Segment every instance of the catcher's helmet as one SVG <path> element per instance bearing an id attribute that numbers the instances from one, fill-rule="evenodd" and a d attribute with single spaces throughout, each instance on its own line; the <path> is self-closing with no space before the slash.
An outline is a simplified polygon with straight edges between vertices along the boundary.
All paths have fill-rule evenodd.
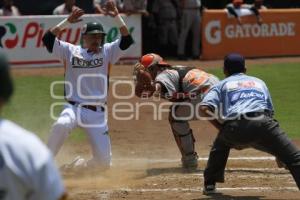
<path id="1" fill-rule="evenodd" d="M 164 62 L 162 57 L 157 54 L 152 53 L 148 53 L 150 54 L 147 54 L 141 57 L 140 62 L 146 69 L 149 68 L 154 65 L 169 65 L 168 63 Z"/>
<path id="2" fill-rule="evenodd" d="M 89 22 L 87 23 L 86 23 L 82 29 L 82 33 L 83 35 L 90 34 L 96 34 L 100 33 L 106 35 L 106 34 L 103 27 L 100 23 L 96 22 Z"/>
<path id="3" fill-rule="evenodd" d="M 10 68 L 10 66 L 5 54 L 4 53 L 1 49 L 0 51 L 0 99 L 6 101 L 8 101 L 11 96 L 13 93 L 13 83 L 10 74 L 9 66 Z"/>

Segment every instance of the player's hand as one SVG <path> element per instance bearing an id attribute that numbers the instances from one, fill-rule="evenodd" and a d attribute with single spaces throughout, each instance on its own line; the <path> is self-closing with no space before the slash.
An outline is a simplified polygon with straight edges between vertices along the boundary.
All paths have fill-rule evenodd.
<path id="1" fill-rule="evenodd" d="M 106 3 L 105 7 L 106 13 L 106 15 L 108 15 L 112 17 L 114 17 L 118 15 L 119 13 L 119 12 L 114 2 L 110 0 Z"/>
<path id="2" fill-rule="evenodd" d="M 70 23 L 76 23 L 81 21 L 83 20 L 79 18 L 84 14 L 84 11 L 81 9 L 77 7 L 75 7 L 72 11 L 72 12 L 67 19 L 69 22 Z"/>

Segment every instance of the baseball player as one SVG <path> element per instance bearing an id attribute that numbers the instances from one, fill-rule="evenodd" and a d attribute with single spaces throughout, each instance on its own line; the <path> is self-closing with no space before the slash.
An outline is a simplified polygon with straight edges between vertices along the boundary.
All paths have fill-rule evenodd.
<path id="1" fill-rule="evenodd" d="M 197 107 L 196 105 L 202 100 L 202 96 L 215 84 L 218 82 L 218 78 L 211 74 L 209 74 L 197 68 L 176 65 L 172 66 L 165 62 L 163 60 L 159 55 L 152 53 L 151 54 L 147 54 L 141 57 L 140 62 L 136 64 L 134 74 L 136 77 L 136 86 L 135 91 L 137 96 L 142 98 L 146 96 L 149 97 L 153 95 L 161 97 L 175 103 L 170 108 L 169 121 L 175 140 L 182 156 L 181 160 L 183 168 L 194 169 L 198 167 L 198 156 L 195 150 L 194 145 L 195 141 L 192 130 L 189 125 L 188 121 L 196 118 L 196 114 L 191 110 Z M 189 119 L 185 118 L 191 115 L 194 115 Z"/>
<path id="2" fill-rule="evenodd" d="M 66 195 L 62 181 L 59 172 L 55 166 L 51 152 L 46 147 L 35 135 L 22 128 L 11 121 L 0 118 L 0 200 L 59 200 L 66 199 Z M 0 53 L 0 110 L 10 98 L 13 92 L 13 85 L 9 71 L 9 65 L 2 51 Z"/>
<path id="3" fill-rule="evenodd" d="M 52 53 L 65 62 L 65 98 L 67 102 L 57 121 L 53 125 L 48 142 L 48 145 L 55 156 L 71 131 L 76 127 L 80 127 L 84 129 L 87 134 L 92 148 L 93 158 L 87 162 L 80 158 L 74 160 L 73 164 L 81 166 L 96 166 L 103 169 L 108 169 L 111 164 L 111 146 L 106 117 L 105 118 L 108 85 L 107 82 L 110 64 L 114 64 L 125 52 L 133 42 L 132 38 L 114 3 L 110 1 L 106 4 L 108 14 L 113 17 L 121 33 L 121 38 L 111 43 L 104 44 L 104 39 L 105 33 L 101 24 L 97 22 L 92 22 L 85 24 L 82 30 L 82 46 L 78 46 L 59 40 L 57 37 L 61 31 L 71 23 L 81 22 L 80 17 L 84 14 L 81 9 L 77 8 L 73 10 L 69 17 L 54 27 L 44 35 L 43 41 L 49 52 Z"/>
<path id="4" fill-rule="evenodd" d="M 291 173 L 300 190 L 300 151 L 288 138 L 286 134 L 281 129 L 278 122 L 273 117 L 274 111 L 270 94 L 266 85 L 262 80 L 245 74 L 246 70 L 244 58 L 238 54 L 230 54 L 225 57 L 224 64 L 224 73 L 227 78 L 214 86 L 205 96 L 201 104 L 200 109 L 206 116 L 212 116 L 208 112 L 221 117 L 217 118 L 210 118 L 212 123 L 221 131 L 215 140 L 209 156 L 207 166 L 204 172 L 204 194 L 207 194 L 216 192 L 215 187 L 216 182 L 224 182 L 224 172 L 228 156 L 231 148 L 235 148 L 242 149 L 247 147 L 251 147 L 269 153 L 273 155 L 285 164 Z M 224 122 L 221 125 L 220 121 Z"/>

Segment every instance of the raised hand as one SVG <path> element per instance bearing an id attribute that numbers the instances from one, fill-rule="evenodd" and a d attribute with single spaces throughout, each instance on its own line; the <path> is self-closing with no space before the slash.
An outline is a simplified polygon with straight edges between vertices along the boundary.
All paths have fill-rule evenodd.
<path id="1" fill-rule="evenodd" d="M 76 23 L 81 21 L 83 20 L 79 18 L 84 14 L 84 11 L 81 9 L 77 7 L 75 7 L 72 11 L 72 12 L 67 19 L 69 22 L 70 23 Z"/>
<path id="2" fill-rule="evenodd" d="M 112 0 L 110 0 L 106 3 L 105 7 L 106 13 L 104 14 L 111 15 L 109 16 L 114 17 L 118 15 L 119 13 L 119 12 L 115 4 Z"/>

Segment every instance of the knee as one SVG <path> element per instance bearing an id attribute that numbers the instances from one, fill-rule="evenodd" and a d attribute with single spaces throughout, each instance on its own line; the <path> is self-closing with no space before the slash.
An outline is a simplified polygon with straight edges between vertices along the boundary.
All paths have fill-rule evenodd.
<path id="1" fill-rule="evenodd" d="M 67 135 L 71 132 L 72 128 L 69 124 L 59 121 L 58 121 L 54 123 L 52 127 L 52 133 L 55 134 L 62 134 Z"/>

